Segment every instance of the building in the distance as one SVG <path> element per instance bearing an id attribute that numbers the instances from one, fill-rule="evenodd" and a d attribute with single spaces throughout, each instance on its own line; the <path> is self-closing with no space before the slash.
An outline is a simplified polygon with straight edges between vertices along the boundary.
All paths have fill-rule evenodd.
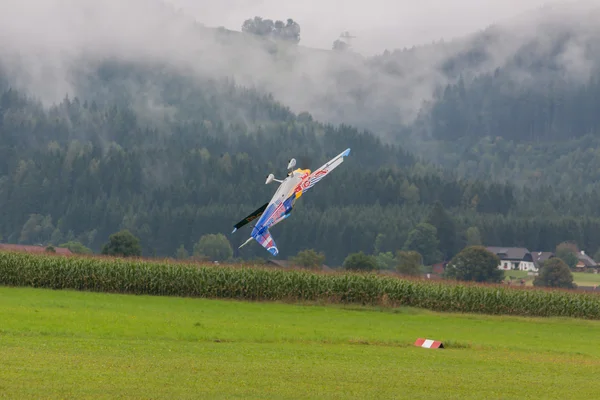
<path id="1" fill-rule="evenodd" d="M 530 252 L 527 248 L 515 247 L 501 247 L 489 246 L 485 249 L 495 254 L 500 258 L 500 264 L 498 265 L 498 269 L 505 270 L 515 270 L 533 272 L 537 272 L 543 262 L 555 256 L 553 252 L 544 252 L 540 251 Z"/>

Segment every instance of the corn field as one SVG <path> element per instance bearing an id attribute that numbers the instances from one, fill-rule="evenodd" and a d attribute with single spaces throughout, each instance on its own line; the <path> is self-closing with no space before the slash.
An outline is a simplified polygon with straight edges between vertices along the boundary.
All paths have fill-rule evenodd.
<path id="1" fill-rule="evenodd" d="M 289 270 L 255 267 L 200 265 L 162 261 L 93 257 L 67 257 L 56 255 L 35 255 L 24 253 L 0 252 L 0 285 L 58 289 L 69 289 L 113 293 L 271 301 L 318 301 L 389 306 L 411 306 L 438 311 L 533 316 L 559 316 L 592 319 L 600 319 L 600 296 L 595 294 L 556 290 L 510 288 L 498 285 L 482 285 L 401 279 L 373 274 L 341 273 L 324 274 L 301 270 Z"/>

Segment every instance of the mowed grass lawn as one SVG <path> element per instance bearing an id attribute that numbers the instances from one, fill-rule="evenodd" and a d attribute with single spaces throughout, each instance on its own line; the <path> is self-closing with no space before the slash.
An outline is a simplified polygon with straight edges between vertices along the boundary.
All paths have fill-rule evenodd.
<path id="1" fill-rule="evenodd" d="M 573 280 L 577 285 L 582 286 L 593 286 L 600 285 L 600 274 L 596 274 L 581 272 L 572 272 L 573 276 Z M 521 271 L 511 270 L 509 271 L 504 271 L 505 275 L 505 280 L 509 280 L 510 276 L 516 277 L 518 282 L 519 279 L 525 279 L 527 287 L 533 285 L 534 276 L 529 276 L 526 271 Z"/>
<path id="2" fill-rule="evenodd" d="M 393 399 L 502 399 L 519 398 L 542 399 L 591 399 L 600 397 L 598 374 L 600 370 L 600 322 L 570 319 L 552 319 L 443 314 L 413 309 L 380 310 L 355 307 L 278 304 L 107 294 L 0 287 L 0 398 L 103 398 L 308 399 L 380 398 Z M 437 350 L 413 347 L 413 342 L 420 337 L 444 340 L 450 347 Z"/>
<path id="3" fill-rule="evenodd" d="M 591 286 L 600 285 L 600 274 L 584 273 L 581 272 L 577 273 L 573 273 L 575 283 L 581 286 Z"/>

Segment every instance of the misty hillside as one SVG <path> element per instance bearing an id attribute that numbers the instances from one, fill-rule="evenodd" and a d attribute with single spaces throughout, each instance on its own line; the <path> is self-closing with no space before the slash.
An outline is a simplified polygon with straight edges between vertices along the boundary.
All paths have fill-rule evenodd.
<path id="1" fill-rule="evenodd" d="M 167 120 L 153 126 L 142 124 L 130 106 L 113 104 L 102 106 L 75 98 L 66 98 L 59 104 L 46 110 L 42 105 L 11 88 L 0 94 L 0 209 L 0 235 L 11 243 L 60 243 L 76 239 L 97 251 L 111 233 L 126 228 L 141 238 L 146 255 L 170 256 L 183 244 L 189 251 L 202 234 L 229 233 L 235 223 L 270 199 L 276 186 L 263 184 L 266 175 L 271 172 L 282 178 L 289 158 L 296 157 L 300 167 L 316 168 L 349 146 L 353 150 L 351 158 L 299 202 L 292 218 L 286 221 L 286 228 L 274 227 L 273 233 L 285 258 L 304 248 L 314 248 L 325 252 L 330 263 L 340 263 L 347 254 L 355 250 L 372 251 L 377 235 L 385 235 L 379 242 L 380 250 L 394 251 L 405 241 L 410 230 L 427 215 L 431 206 L 438 201 L 445 207 L 467 213 L 508 214 L 516 205 L 512 187 L 454 180 L 431 166 L 422 163 L 400 148 L 384 144 L 372 134 L 346 126 L 335 127 L 311 121 L 309 117 L 292 115 L 276 103 L 264 100 L 251 91 L 222 83 L 216 86 L 224 98 L 223 107 L 206 105 L 203 124 Z M 222 120 L 229 103 L 244 104 L 236 108 L 250 115 L 272 116 L 252 130 Z M 258 245 L 244 250 L 240 257 L 265 256 Z M 443 251 L 454 252 L 462 239 L 458 229 L 452 242 Z M 236 247 L 250 234 L 242 230 L 230 239 Z M 493 227 L 487 234 L 494 234 L 499 227 Z"/>
<path id="2" fill-rule="evenodd" d="M 47 105 L 61 101 L 66 94 L 102 104 L 113 102 L 130 105 L 140 116 L 155 122 L 170 118 L 202 123 L 208 102 L 221 103 L 225 99 L 218 94 L 202 101 L 190 87 L 213 80 L 227 79 L 244 87 L 252 87 L 298 113 L 308 111 L 316 120 L 367 129 L 463 176 L 506 181 L 523 186 L 556 185 L 561 191 L 589 190 L 597 186 L 600 161 L 596 155 L 599 118 L 595 111 L 600 107 L 599 78 L 600 40 L 600 7 L 585 3 L 544 8 L 460 39 L 407 49 L 387 51 L 375 57 L 364 57 L 351 51 L 327 51 L 244 33 L 207 27 L 158 1 L 104 2 L 64 0 L 46 2 L 40 11 L 54 17 L 37 21 L 25 5 L 16 2 L 0 18 L 0 37 L 5 38 L 0 49 L 0 66 L 13 87 L 30 93 Z M 267 117 L 241 115 L 235 102 L 225 111 L 230 118 L 242 123 Z M 36 27 L 35 35 L 21 35 L 23 20 Z"/>
<path id="3" fill-rule="evenodd" d="M 449 87 L 432 106 L 431 113 L 422 117 L 411 129 L 411 149 L 465 177 L 488 178 L 499 181 L 505 181 L 524 186 L 551 185 L 562 191 L 585 191 L 598 188 L 600 177 L 600 113 L 600 77 L 590 79 L 586 84 L 570 84 L 559 81 L 550 82 L 546 87 L 518 89 L 511 93 L 505 90 L 511 86 L 500 72 L 494 76 L 481 76 L 469 84 L 460 83 Z"/>
<path id="4" fill-rule="evenodd" d="M 598 67 L 599 8 L 565 6 L 527 14 L 509 25 L 495 26 L 461 39 L 408 49 L 388 51 L 376 57 L 365 57 L 351 51 L 328 51 L 312 49 L 284 41 L 204 26 L 182 13 L 174 11 L 159 0 L 132 0 L 125 5 L 115 0 L 100 3 L 89 0 L 53 0 L 41 7 L 39 15 L 57 16 L 36 21 L 25 5 L 16 2 L 0 19 L 0 37 L 12 38 L 3 42 L 0 59 L 14 82 L 48 102 L 60 101 L 67 92 L 85 99 L 89 88 L 73 78 L 95 70 L 98 64 L 110 60 L 163 66 L 162 74 L 178 74 L 190 78 L 232 78 L 242 86 L 253 86 L 268 93 L 297 113 L 307 111 L 322 121 L 348 124 L 394 134 L 399 126 L 411 124 L 420 113 L 425 112 L 424 102 L 434 100 L 447 85 L 456 83 L 460 76 L 469 81 L 482 74 L 492 74 L 501 68 L 517 85 L 549 82 L 560 77 L 578 83 L 586 83 Z M 28 25 L 38 23 L 34 35 L 21 35 L 21 22 L 26 15 Z M 161 92 L 152 93 L 148 89 L 143 94 L 160 105 Z M 134 92 L 137 81 L 122 88 Z M 60 11 L 69 9 L 66 15 Z"/>
<path id="5" fill-rule="evenodd" d="M 600 116 L 597 112 L 600 106 L 600 29 L 594 22 L 599 15 L 596 10 L 587 14 L 571 12 L 557 17 L 539 18 L 540 22 L 529 29 L 535 33 L 530 40 L 521 46 L 507 62 L 492 71 L 470 75 L 467 71 L 493 58 L 495 49 L 516 36 L 498 28 L 491 28 L 474 37 L 470 50 L 449 61 L 447 65 L 458 77 L 457 81 L 441 87 L 424 107 L 416 121 L 404 129 L 404 134 L 410 136 L 409 148 L 431 160 L 455 171 L 461 176 L 492 179 L 527 186 L 552 185 L 558 190 L 571 192 L 598 189 L 600 158 Z"/>
<path id="6" fill-rule="evenodd" d="M 309 247 L 325 252 L 328 264 L 339 265 L 347 254 L 355 251 L 376 252 L 396 251 L 403 248 L 416 225 L 426 220 L 439 229 L 439 245 L 423 256 L 430 262 L 452 256 L 467 243 L 467 229 L 477 227 L 482 242 L 524 245 L 533 248 L 552 248 L 562 240 L 577 240 L 584 249 L 599 248 L 600 216 L 600 193 L 560 196 L 549 190 L 519 192 L 510 186 L 456 180 L 397 147 L 386 145 L 369 132 L 360 132 L 349 126 L 322 125 L 306 115 L 298 116 L 253 91 L 223 82 L 202 86 L 208 98 L 214 89 L 223 97 L 219 103 L 206 105 L 203 123 L 164 121 L 151 126 L 143 122 L 129 104 L 98 104 L 69 97 L 49 109 L 12 88 L 0 93 L 0 235 L 6 242 L 29 244 L 58 244 L 75 239 L 97 251 L 111 233 L 126 228 L 141 238 L 145 255 L 172 256 L 181 244 L 189 251 L 204 233 L 226 233 L 235 248 L 248 237 L 244 229 L 230 236 L 231 226 L 269 199 L 276 187 L 263 185 L 269 171 L 281 178 L 290 157 L 296 156 L 300 166 L 314 169 L 349 146 L 352 150 L 351 157 L 333 174 L 314 188 L 296 206 L 293 217 L 272 231 L 284 258 Z M 262 122 L 252 129 L 223 119 L 229 104 L 247 104 L 236 109 L 246 115 L 260 115 Z M 266 255 L 258 244 L 235 253 L 242 258 Z M 445 220 L 430 213 L 435 202 L 447 210 Z M 578 217 L 585 210 L 587 217 Z"/>

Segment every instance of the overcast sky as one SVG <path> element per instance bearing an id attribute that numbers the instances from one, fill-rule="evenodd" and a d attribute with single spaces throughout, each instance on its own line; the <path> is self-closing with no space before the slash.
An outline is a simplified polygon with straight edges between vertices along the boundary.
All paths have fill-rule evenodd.
<path id="1" fill-rule="evenodd" d="M 365 54 L 379 53 L 386 48 L 390 49 L 426 43 L 442 38 L 446 39 L 467 34 L 499 21 L 516 16 L 549 3 L 567 3 L 579 0 L 371 0 L 171 0 L 166 0 L 196 18 L 200 22 L 210 26 L 224 26 L 230 29 L 239 30 L 243 21 L 256 15 L 275 20 L 293 18 L 301 25 L 302 34 L 301 44 L 312 47 L 329 48 L 340 32 L 347 30 L 356 37 L 353 43 L 355 50 Z"/>

